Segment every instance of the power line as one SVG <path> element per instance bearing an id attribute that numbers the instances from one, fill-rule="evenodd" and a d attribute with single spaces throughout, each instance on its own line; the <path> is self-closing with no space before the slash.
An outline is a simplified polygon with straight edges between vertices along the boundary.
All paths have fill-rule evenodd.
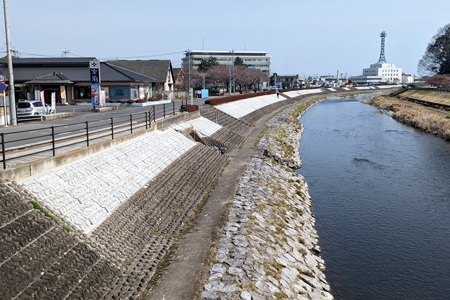
<path id="1" fill-rule="evenodd" d="M 179 54 L 183 54 L 186 52 L 184 51 L 179 51 L 177 52 L 165 53 L 140 56 L 120 57 L 117 56 L 113 58 L 114 60 L 125 59 L 130 59 L 147 58 L 163 56 Z M 57 57 L 61 55 L 48 55 L 38 54 L 34 53 L 20 52 L 21 54 L 29 56 L 42 57 Z M 64 57 L 73 56 L 80 57 L 84 57 L 86 56 L 76 54 L 72 52 L 69 51 L 71 50 L 67 50 L 62 52 L 66 56 Z M 108 60 L 108 58 L 100 58 L 98 59 L 104 60 Z M 6 53 L 6 51 L 1 51 L 0 49 L 0 53 Z"/>
<path id="2" fill-rule="evenodd" d="M 178 51 L 180 52 L 165 53 L 161 54 L 147 55 L 143 56 L 125 57 L 120 57 L 120 59 L 132 59 L 143 58 L 147 58 L 161 56 L 172 55 L 177 54 L 181 54 L 186 52 L 184 51 Z M 119 59 L 119 57 L 114 58 L 117 59 Z M 104 59 L 107 60 L 109 59 Z"/>

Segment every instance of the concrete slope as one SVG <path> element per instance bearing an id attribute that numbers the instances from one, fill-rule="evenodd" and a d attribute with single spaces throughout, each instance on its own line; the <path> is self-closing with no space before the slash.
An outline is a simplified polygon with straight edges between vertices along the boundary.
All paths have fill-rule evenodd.
<path id="1" fill-rule="evenodd" d="M 195 145 L 195 143 L 173 130 L 168 130 L 163 132 L 159 131 L 152 132 L 78 162 L 24 181 L 23 186 L 54 211 L 62 216 L 84 233 L 88 233 L 105 220 L 119 205 L 123 203 L 153 178 L 174 161 Z"/>

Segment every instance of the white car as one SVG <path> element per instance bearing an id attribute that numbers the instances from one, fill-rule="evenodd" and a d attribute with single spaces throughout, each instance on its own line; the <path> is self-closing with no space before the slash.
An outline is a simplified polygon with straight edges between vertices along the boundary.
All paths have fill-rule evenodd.
<path id="1" fill-rule="evenodd" d="M 17 118 L 24 117 L 39 116 L 49 114 L 51 111 L 51 107 L 48 105 L 43 106 L 42 102 L 38 100 L 30 100 L 26 101 L 20 101 L 18 102 L 17 113 Z"/>

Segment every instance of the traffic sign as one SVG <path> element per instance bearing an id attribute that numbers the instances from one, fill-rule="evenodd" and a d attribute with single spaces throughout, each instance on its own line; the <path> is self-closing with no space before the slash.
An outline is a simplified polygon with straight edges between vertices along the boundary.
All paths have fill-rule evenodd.
<path id="1" fill-rule="evenodd" d="M 0 82 L 3 82 L 7 80 L 6 76 L 2 74 L 0 74 Z"/>
<path id="2" fill-rule="evenodd" d="M 0 91 L 5 91 L 7 87 L 6 84 L 5 85 L 2 81 L 0 84 Z"/>

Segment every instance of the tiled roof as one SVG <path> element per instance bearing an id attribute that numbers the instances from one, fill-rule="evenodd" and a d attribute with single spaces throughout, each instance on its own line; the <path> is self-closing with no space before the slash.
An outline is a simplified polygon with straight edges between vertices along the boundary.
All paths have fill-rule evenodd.
<path id="1" fill-rule="evenodd" d="M 94 57 L 78 57 L 74 58 L 13 58 L 12 62 L 14 67 L 29 67 L 50 66 L 89 66 L 89 61 L 97 59 Z M 7 62 L 4 63 L 7 65 Z"/>
<path id="2" fill-rule="evenodd" d="M 61 73 L 55 73 L 57 72 L 50 74 L 38 77 L 31 81 L 25 82 L 28 84 L 73 84 L 73 82 L 71 81 Z"/>
<path id="3" fill-rule="evenodd" d="M 106 62 L 101 64 L 101 71 L 102 81 L 104 80 L 103 76 L 107 75 L 109 72 L 114 73 L 120 73 L 125 76 L 132 78 L 133 78 L 137 81 L 144 82 L 157 82 L 157 80 L 156 79 L 146 75 L 135 72 L 122 68 L 118 66 L 112 65 Z M 111 80 L 109 81 L 114 81 L 112 76 L 110 76 Z"/>
<path id="4" fill-rule="evenodd" d="M 170 60 L 118 60 L 116 61 L 107 61 L 107 63 L 116 66 L 138 73 L 149 77 L 154 78 L 159 82 L 166 82 L 167 78 L 167 73 L 171 65 Z"/>
<path id="5" fill-rule="evenodd" d="M 30 82 L 40 77 L 52 74 L 61 74 L 70 81 L 75 82 L 90 82 L 89 61 L 96 58 L 15 58 L 13 61 L 14 78 L 16 82 Z M 155 82 L 157 81 L 153 78 L 124 69 L 119 66 L 113 66 L 106 63 L 102 62 L 100 68 L 102 82 Z M 7 75 L 9 74 L 7 62 L 0 62 L 0 73 Z"/>

